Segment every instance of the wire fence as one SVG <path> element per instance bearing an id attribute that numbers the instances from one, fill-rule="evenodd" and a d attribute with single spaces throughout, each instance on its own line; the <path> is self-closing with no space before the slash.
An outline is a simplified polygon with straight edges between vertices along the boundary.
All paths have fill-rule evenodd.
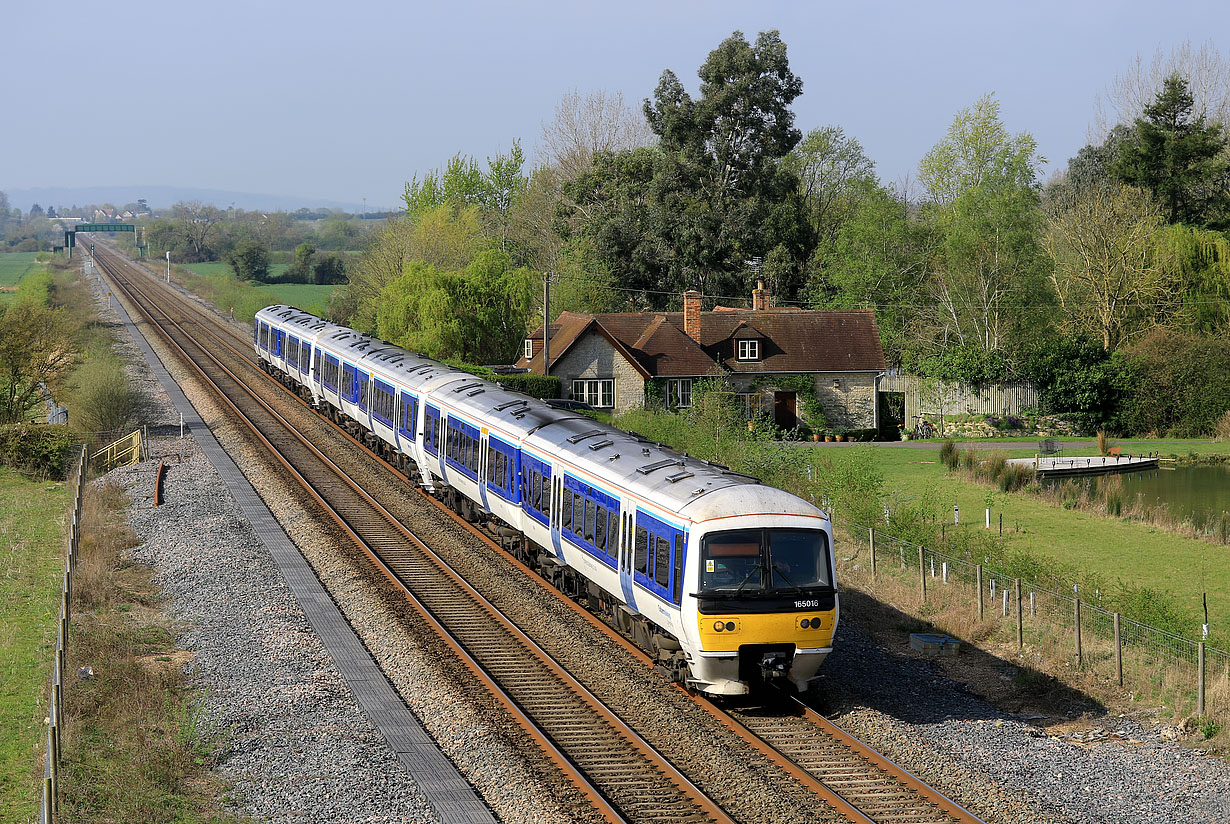
<path id="1" fill-rule="evenodd" d="M 844 552 L 844 579 L 876 585 L 890 579 L 916 590 L 920 605 L 928 607 L 928 613 L 950 608 L 964 611 L 971 621 L 997 620 L 1003 629 L 1014 630 L 1018 649 L 1028 645 L 1068 654 L 1077 667 L 1104 675 L 1123 686 L 1125 659 L 1131 677 L 1149 682 L 1132 686 L 1173 687 L 1194 698 L 1196 716 L 1206 715 L 1206 684 L 1212 679 L 1230 689 L 1230 653 L 1123 616 L 1081 597 L 1079 590 L 1070 595 L 1014 577 L 991 566 L 970 562 L 870 527 L 848 524 L 853 552 Z"/>
<path id="2" fill-rule="evenodd" d="M 59 812 L 59 770 L 62 754 L 61 748 L 62 740 L 64 670 L 67 654 L 73 585 L 73 577 L 79 545 L 83 490 L 86 467 L 86 450 L 84 446 L 80 449 L 70 481 L 72 493 L 68 526 L 56 648 L 54 653 L 47 719 L 47 733 L 40 821 L 44 824 L 51 824 Z"/>

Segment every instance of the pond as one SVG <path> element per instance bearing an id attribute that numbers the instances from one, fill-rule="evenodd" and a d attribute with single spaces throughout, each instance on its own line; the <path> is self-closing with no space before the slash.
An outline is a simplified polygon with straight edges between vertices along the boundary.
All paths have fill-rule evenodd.
<path id="1" fill-rule="evenodd" d="M 1197 525 L 1204 525 L 1211 518 L 1230 510 L 1230 464 L 1198 464 L 1169 469 L 1164 466 L 1156 470 L 1100 476 L 1089 480 L 1100 485 L 1115 477 L 1122 479 L 1123 499 L 1126 505 L 1139 497 L 1147 505 L 1166 504 L 1174 515 L 1186 519 L 1190 518 Z"/>

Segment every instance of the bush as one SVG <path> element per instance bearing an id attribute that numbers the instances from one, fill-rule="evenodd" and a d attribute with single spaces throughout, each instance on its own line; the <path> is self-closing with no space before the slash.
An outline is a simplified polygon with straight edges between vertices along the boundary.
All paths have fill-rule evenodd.
<path id="1" fill-rule="evenodd" d="M 511 374 L 495 374 L 495 381 L 506 388 L 526 394 L 540 399 L 557 398 L 561 396 L 561 379 L 556 376 L 545 376 L 532 373 L 515 373 Z"/>
<path id="2" fill-rule="evenodd" d="M 73 390 L 70 397 L 71 421 L 76 430 L 84 433 L 117 431 L 136 425 L 140 416 L 141 394 L 132 386 L 121 359 L 109 349 L 99 348 L 90 351 L 73 377 Z"/>
<path id="3" fill-rule="evenodd" d="M 1230 340 L 1185 335 L 1162 330 L 1154 333 L 1115 357 L 1115 381 L 1122 398 L 1116 426 L 1124 434 L 1155 434 L 1179 437 L 1199 437 L 1213 433 L 1230 406 Z"/>
<path id="4" fill-rule="evenodd" d="M 940 461 L 950 470 L 954 470 L 958 467 L 960 459 L 956 445 L 951 439 L 947 439 L 941 446 L 939 453 Z"/>
<path id="5" fill-rule="evenodd" d="M 66 426 L 25 423 L 0 426 L 0 464 L 28 473 L 64 479 L 70 466 L 70 459 L 76 439 Z"/>
<path id="6" fill-rule="evenodd" d="M 997 450 L 991 453 L 986 462 L 985 469 L 987 479 L 994 483 L 998 482 L 1002 474 L 1008 466 L 1006 454 Z"/>
<path id="7" fill-rule="evenodd" d="M 1217 440 L 1222 441 L 1230 441 L 1230 409 L 1228 409 L 1221 417 L 1218 421 L 1214 433 Z"/>
<path id="8" fill-rule="evenodd" d="M 1001 491 L 1012 492 L 1022 489 L 1032 480 L 1034 473 L 1031 467 L 1020 464 L 1006 464 L 998 477 L 998 481 Z"/>

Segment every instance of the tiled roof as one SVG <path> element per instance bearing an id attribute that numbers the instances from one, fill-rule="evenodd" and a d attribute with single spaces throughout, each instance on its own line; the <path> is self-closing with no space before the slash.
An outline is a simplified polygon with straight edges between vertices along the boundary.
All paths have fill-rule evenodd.
<path id="1" fill-rule="evenodd" d="M 718 365 L 736 373 L 881 371 L 886 368 L 878 331 L 872 310 L 833 311 L 825 310 L 770 309 L 766 311 L 721 308 L 701 313 L 699 344 L 683 331 L 683 313 L 616 313 L 596 314 L 562 313 L 551 327 L 552 366 L 585 334 L 598 333 L 611 340 L 614 346 L 648 376 L 697 376 L 712 373 Z M 736 361 L 735 339 L 759 339 L 762 343 L 759 361 Z M 521 358 L 516 365 L 542 373 L 541 326 L 532 333 L 534 359 Z"/>

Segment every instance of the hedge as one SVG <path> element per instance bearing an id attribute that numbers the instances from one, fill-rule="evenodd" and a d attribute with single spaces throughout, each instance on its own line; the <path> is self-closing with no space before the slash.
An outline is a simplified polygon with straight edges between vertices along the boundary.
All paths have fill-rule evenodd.
<path id="1" fill-rule="evenodd" d="M 514 373 L 512 374 L 496 374 L 495 380 L 504 387 L 513 391 L 517 391 L 541 399 L 559 398 L 562 386 L 560 378 L 555 376 L 547 376 L 531 373 Z"/>
<path id="2" fill-rule="evenodd" d="M 76 439 L 66 425 L 57 425 L 22 423 L 0 426 L 0 464 L 26 473 L 44 475 L 63 479 L 67 474 L 70 455 Z"/>

